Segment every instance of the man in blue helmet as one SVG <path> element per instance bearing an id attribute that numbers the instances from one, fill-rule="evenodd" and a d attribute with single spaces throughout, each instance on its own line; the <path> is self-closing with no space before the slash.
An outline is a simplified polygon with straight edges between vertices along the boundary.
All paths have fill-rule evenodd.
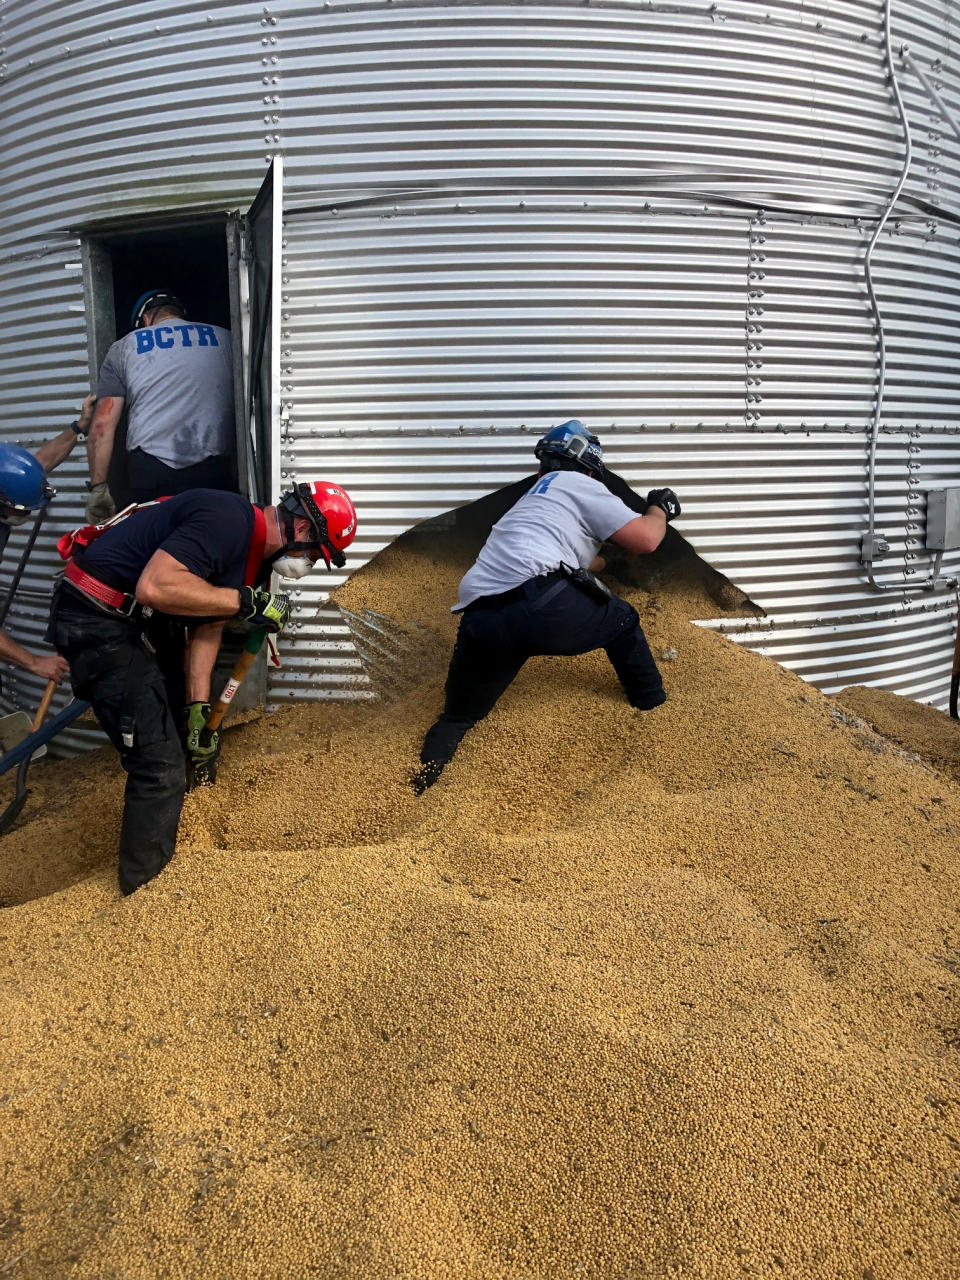
<path id="1" fill-rule="evenodd" d="M 25 523 L 45 506 L 55 492 L 47 482 L 46 476 L 64 461 L 79 440 L 87 434 L 97 398 L 91 394 L 84 398 L 79 416 L 70 426 L 32 453 L 18 446 L 0 443 L 0 559 L 4 552 L 12 529 Z M 7 661 L 44 679 L 62 680 L 69 669 L 61 656 L 44 657 L 31 653 L 0 629 L 0 660 Z"/>
<path id="2" fill-rule="evenodd" d="M 680 514 L 680 504 L 672 489 L 652 489 L 647 497 L 647 512 L 640 516 L 606 488 L 600 441 L 575 419 L 548 430 L 534 448 L 541 467 L 537 481 L 493 527 L 477 559 L 460 583 L 458 603 L 452 609 L 463 614 L 447 678 L 444 711 L 426 734 L 413 786 L 418 795 L 435 782 L 469 729 L 487 715 L 530 656 L 573 655 L 604 648 L 632 706 L 647 712 L 665 702 L 666 694 L 635 610 L 592 575 L 605 565 L 597 551 L 606 540 L 633 554 L 654 552 L 664 538 L 668 522 Z"/>
<path id="3" fill-rule="evenodd" d="M 116 504 L 107 484 L 117 427 L 125 408 L 127 412 L 126 456 L 128 487 L 133 501 L 141 502 L 198 488 L 234 490 L 236 486 L 234 393 L 231 334 L 219 326 L 188 321 L 185 305 L 170 291 L 153 289 L 140 296 L 131 312 L 131 331 L 112 344 L 101 367 L 97 391 L 99 399 L 88 442 L 90 476 L 85 513 L 90 523 L 102 523 L 116 514 Z"/>

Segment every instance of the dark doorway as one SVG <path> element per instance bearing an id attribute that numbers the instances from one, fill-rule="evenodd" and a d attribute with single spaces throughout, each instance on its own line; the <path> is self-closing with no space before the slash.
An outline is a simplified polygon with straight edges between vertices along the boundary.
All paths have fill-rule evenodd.
<path id="1" fill-rule="evenodd" d="M 238 288 L 233 231 L 236 223 L 223 215 L 199 221 L 108 230 L 90 235 L 85 245 L 92 386 L 96 386 L 100 366 L 112 342 L 130 332 L 132 307 L 145 292 L 162 289 L 173 293 L 183 301 L 190 321 L 217 325 L 232 331 L 237 422 L 242 421 L 242 339 L 235 321 L 238 311 Z M 116 501 L 122 506 L 131 499 L 126 472 L 126 420 L 120 420 L 107 482 Z"/>
<path id="2" fill-rule="evenodd" d="M 230 329 L 231 325 L 229 275 L 223 222 L 216 225 L 186 226 L 171 230 L 119 237 L 113 241 L 106 238 L 100 242 L 112 259 L 113 294 L 118 338 L 129 331 L 131 310 L 135 301 L 147 290 L 164 289 L 172 292 L 184 302 L 190 319 Z"/>

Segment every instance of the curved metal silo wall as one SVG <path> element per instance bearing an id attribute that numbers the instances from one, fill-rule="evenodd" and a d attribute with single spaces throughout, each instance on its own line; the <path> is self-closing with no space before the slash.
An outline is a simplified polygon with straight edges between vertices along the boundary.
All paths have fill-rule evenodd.
<path id="1" fill-rule="evenodd" d="M 186 209 L 224 209 L 255 192 L 264 170 L 260 53 L 263 15 L 258 5 L 212 5 L 202 11 L 185 3 L 45 0 L 13 0 L 0 9 L 0 306 L 9 319 L 0 333 L 0 435 L 33 449 L 73 420 L 89 379 L 80 229 L 105 220 Z M 57 536 L 82 522 L 86 465 L 82 447 L 51 477 L 58 493 L 18 593 L 7 629 L 28 647 L 40 647 L 48 610 L 52 572 L 62 565 L 54 549 Z M 4 705 L 35 708 L 43 682 L 11 668 L 4 671 Z M 7 585 L 25 539 L 22 530 L 11 537 L 0 571 L 0 588 Z M 71 748 L 92 745 L 90 733 L 68 730 L 57 742 Z M 57 695 L 56 708 L 68 699 L 66 692 Z"/>
<path id="2" fill-rule="evenodd" d="M 683 496 L 682 533 L 767 612 L 757 623 L 713 622 L 737 642 L 766 652 L 829 691 L 862 681 L 945 705 L 957 604 L 952 589 L 903 590 L 925 579 L 924 490 L 957 481 L 960 419 L 960 146 L 949 124 L 960 111 L 956 0 L 833 0 L 721 0 L 717 3 L 440 3 L 100 4 L 7 0 L 4 24 L 0 303 L 19 325 L 1 336 L 5 433 L 35 444 L 73 414 L 86 362 L 77 228 L 159 210 L 244 208 L 272 155 L 284 155 L 286 176 L 281 318 L 281 470 L 339 478 L 361 508 L 353 569 L 414 523 L 479 497 L 531 470 L 533 440 L 548 424 L 579 415 L 604 437 L 612 466 L 639 488 L 671 483 Z M 336 576 L 298 585 L 298 608 L 272 698 L 370 696 L 371 686 L 347 631 L 323 602 Z M 876 418 L 876 527 L 892 548 L 875 566 L 884 591 L 869 586 L 859 552 L 868 517 L 869 441 Z M 62 494 L 52 532 L 77 522 L 84 469 L 79 461 L 57 472 Z M 39 613 L 54 555 L 49 543 L 29 576 Z M 864 261 L 881 221 L 871 257 L 878 331 Z M 960 554 L 946 554 L 942 573 L 960 573 Z M 877 411 L 882 336 L 886 387 Z"/>

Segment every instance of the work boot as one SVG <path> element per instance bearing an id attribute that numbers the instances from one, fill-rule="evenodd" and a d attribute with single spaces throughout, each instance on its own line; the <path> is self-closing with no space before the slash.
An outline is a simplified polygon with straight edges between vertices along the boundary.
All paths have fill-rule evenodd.
<path id="1" fill-rule="evenodd" d="M 417 796 L 422 795 L 425 790 L 436 782 L 441 775 L 445 762 L 437 761 L 429 761 L 422 764 L 420 768 L 415 772 L 411 779 L 411 785 L 414 792 Z"/>

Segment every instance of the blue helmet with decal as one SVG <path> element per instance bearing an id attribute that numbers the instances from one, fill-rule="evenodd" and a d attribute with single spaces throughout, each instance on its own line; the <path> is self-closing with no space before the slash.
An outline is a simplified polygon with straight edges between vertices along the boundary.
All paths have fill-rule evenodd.
<path id="1" fill-rule="evenodd" d="M 143 327 L 146 315 L 163 307 L 168 307 L 178 310 L 185 319 L 188 314 L 183 303 L 175 294 L 166 290 L 158 289 L 145 291 L 134 303 L 131 313 L 130 324 L 132 329 L 138 329 Z"/>
<path id="2" fill-rule="evenodd" d="M 598 437 L 586 429 L 583 423 L 578 420 L 569 420 L 551 429 L 542 436 L 535 447 L 535 455 L 541 462 L 546 458 L 563 459 L 576 464 L 581 469 L 597 478 L 603 475 L 602 448 Z"/>
<path id="3" fill-rule="evenodd" d="M 42 508 L 56 493 L 47 482 L 44 470 L 33 454 L 18 446 L 2 444 L 0 448 L 0 523 L 11 526 L 23 523 L 35 509 Z"/>

